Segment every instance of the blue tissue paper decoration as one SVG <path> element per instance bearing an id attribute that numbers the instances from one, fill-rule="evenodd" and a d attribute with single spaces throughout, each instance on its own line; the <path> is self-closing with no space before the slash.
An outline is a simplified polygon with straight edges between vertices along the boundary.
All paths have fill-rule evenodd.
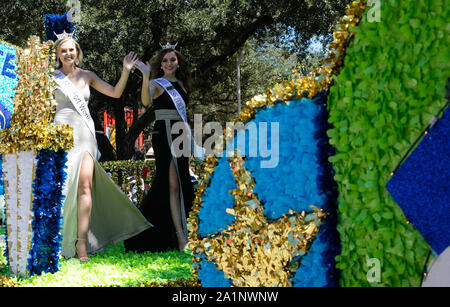
<path id="1" fill-rule="evenodd" d="M 216 265 L 208 260 L 204 259 L 205 258 L 203 255 L 201 256 L 202 262 L 200 263 L 196 263 L 193 265 L 198 266 L 197 270 L 199 273 L 198 278 L 203 288 L 204 287 L 231 287 L 233 283 L 226 276 L 222 270 L 218 269 Z"/>
<path id="2" fill-rule="evenodd" d="M 268 161 L 270 157 L 264 158 L 260 155 L 248 158 L 244 165 L 251 173 L 257 184 L 253 190 L 264 203 L 264 214 L 271 219 L 276 219 L 289 212 L 289 208 L 297 212 L 312 211 L 311 204 L 322 209 L 326 201 L 326 194 L 320 189 L 318 177 L 322 167 L 319 158 L 320 149 L 319 145 L 320 139 L 316 138 L 316 132 L 318 128 L 315 123 L 324 107 L 320 102 L 324 103 L 324 98 L 320 96 L 312 100 L 305 98 L 294 101 L 289 101 L 286 105 L 281 103 L 261 111 L 256 114 L 254 122 L 258 124 L 262 122 L 279 122 L 279 132 L 276 140 L 272 143 L 271 132 L 267 132 L 269 148 L 275 153 L 274 144 L 279 143 L 278 156 L 271 156 L 272 160 L 278 159 L 278 166 L 270 168 L 263 168 L 262 161 Z M 258 133 L 264 133 L 258 129 Z"/>
<path id="3" fill-rule="evenodd" d="M 338 286 L 339 273 L 335 265 L 335 256 L 339 254 L 340 244 L 337 228 L 337 186 L 333 179 L 333 169 L 327 158 L 334 154 L 334 149 L 329 144 L 326 132 L 330 127 L 327 121 L 328 115 L 326 108 L 326 92 L 320 92 L 315 98 L 295 100 L 260 109 L 256 114 L 254 119 L 246 123 L 247 129 L 237 133 L 232 143 L 228 143 L 226 151 L 231 152 L 238 148 L 241 155 L 245 155 L 246 159 L 243 166 L 250 172 L 256 183 L 254 191 L 264 207 L 264 213 L 270 221 L 279 218 L 284 214 L 289 214 L 289 209 L 299 212 L 303 211 L 312 212 L 311 204 L 329 214 L 321 225 L 319 232 L 306 255 L 296 260 L 301 262 L 292 280 L 293 286 Z M 214 172 L 210 185 L 202 198 L 203 203 L 199 215 L 199 233 L 203 236 L 207 233 L 212 234 L 232 223 L 232 216 L 225 213 L 225 209 L 233 207 L 232 198 L 228 196 L 230 191 L 237 188 L 226 158 L 220 158 Z M 223 272 L 217 270 L 215 265 L 204 260 L 201 266 L 202 273 L 198 276 L 202 285 L 217 286 L 223 282 Z M 263 141 L 267 139 L 267 143 L 260 144 L 260 136 Z"/>
<path id="4" fill-rule="evenodd" d="M 316 181 L 318 193 L 325 195 L 318 207 L 324 210 L 328 215 L 321 225 L 319 231 L 308 252 L 301 260 L 301 264 L 292 280 L 294 287 L 335 287 L 339 286 L 340 272 L 336 267 L 335 257 L 340 253 L 341 249 L 340 240 L 337 228 L 338 221 L 337 206 L 338 187 L 334 179 L 334 171 L 328 158 L 335 155 L 335 148 L 329 144 L 329 139 L 326 132 L 333 127 L 328 122 L 328 113 L 326 107 L 326 96 L 325 92 L 320 92 L 311 102 L 321 108 L 313 120 L 315 128 L 314 135 L 316 151 L 317 175 Z"/>
<path id="5" fill-rule="evenodd" d="M 11 116 L 13 112 L 14 103 L 13 100 L 15 93 L 14 89 L 15 89 L 18 83 L 18 77 L 15 71 L 17 67 L 15 63 L 16 57 L 16 52 L 15 48 L 11 45 L 0 42 L 0 129 L 8 129 L 10 125 Z"/>
<path id="6" fill-rule="evenodd" d="M 265 215 L 271 219 L 278 219 L 284 214 L 288 214 L 290 209 L 299 212 L 312 212 L 311 205 L 323 210 L 329 214 L 323 222 L 317 235 L 306 255 L 301 259 L 301 263 L 292 281 L 294 286 L 338 286 L 339 272 L 335 267 L 335 258 L 340 252 L 340 243 L 337 231 L 337 186 L 333 178 L 332 166 L 328 161 L 328 157 L 334 154 L 334 149 L 329 144 L 326 132 L 330 127 L 327 121 L 328 115 L 326 108 L 326 96 L 325 92 L 321 92 L 313 99 L 304 98 L 300 100 L 289 101 L 287 105 L 279 104 L 261 111 L 256 114 L 254 122 L 279 122 L 279 136 L 277 140 L 279 144 L 278 165 L 273 168 L 261 168 L 261 162 L 269 158 L 249 157 L 244 166 L 250 171 L 257 184 L 254 189 L 259 199 L 263 203 Z M 267 148 L 273 148 L 270 137 Z"/>
<path id="7" fill-rule="evenodd" d="M 396 202 L 402 209 L 405 215 L 419 231 L 437 254 L 442 253 L 450 244 L 450 163 L 450 111 L 446 109 L 443 115 L 429 131 L 410 155 L 387 183 L 386 187 Z"/>
<path id="8" fill-rule="evenodd" d="M 36 176 L 33 185 L 33 209 L 34 217 L 32 223 L 33 235 L 29 255 L 27 268 L 31 275 L 35 274 L 39 275 L 43 272 L 55 273 L 60 268 L 58 264 L 60 253 L 62 237 L 61 233 L 62 217 L 62 207 L 64 199 L 62 192 L 63 185 L 67 175 L 66 172 L 67 152 L 60 150 L 56 152 L 48 149 L 39 151 L 36 160 Z"/>
<path id="9" fill-rule="evenodd" d="M 76 27 L 72 23 L 67 20 L 67 12 L 62 15 L 52 14 L 45 14 L 45 41 L 51 40 L 55 41 L 58 39 L 54 33 L 60 34 L 64 32 L 70 33 L 74 32 L 73 38 L 77 40 L 76 33 Z"/>
<path id="10" fill-rule="evenodd" d="M 225 229 L 234 221 L 234 216 L 229 214 L 224 211 L 228 208 L 233 208 L 234 204 L 234 196 L 229 193 L 231 190 L 236 189 L 235 179 L 229 164 L 225 157 L 218 160 L 219 161 L 213 172 L 210 186 L 205 191 L 202 197 L 202 208 L 198 214 L 199 222 L 199 233 L 203 238 L 208 234 L 212 235 Z M 213 178 L 219 178 L 216 180 Z"/>

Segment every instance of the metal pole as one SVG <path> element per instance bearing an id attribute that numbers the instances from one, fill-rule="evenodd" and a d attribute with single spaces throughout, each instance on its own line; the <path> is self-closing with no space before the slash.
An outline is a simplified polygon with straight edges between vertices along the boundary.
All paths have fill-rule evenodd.
<path id="1" fill-rule="evenodd" d="M 237 61 L 237 91 L 238 109 L 238 116 L 239 116 L 241 109 L 241 95 L 240 76 L 240 65 L 244 55 L 245 55 L 245 50 L 242 50 L 240 55 Z"/>

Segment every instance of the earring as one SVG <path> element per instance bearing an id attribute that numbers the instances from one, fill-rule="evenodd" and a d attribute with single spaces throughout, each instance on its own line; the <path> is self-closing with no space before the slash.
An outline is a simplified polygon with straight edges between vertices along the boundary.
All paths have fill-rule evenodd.
<path id="1" fill-rule="evenodd" d="M 56 62 L 56 66 L 55 64 L 56 68 L 60 68 L 61 67 L 61 63 L 59 59 L 59 57 Z"/>
<path id="2" fill-rule="evenodd" d="M 77 58 L 75 61 L 75 65 L 78 66 L 79 66 L 79 61 Z"/>

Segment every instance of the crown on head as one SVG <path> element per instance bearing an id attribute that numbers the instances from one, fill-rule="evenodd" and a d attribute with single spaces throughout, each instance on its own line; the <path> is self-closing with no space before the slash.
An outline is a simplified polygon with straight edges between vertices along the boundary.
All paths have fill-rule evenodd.
<path id="1" fill-rule="evenodd" d="M 167 42 L 165 45 L 161 45 L 161 44 L 159 45 L 163 48 L 161 49 L 175 49 L 178 44 L 178 41 L 176 44 L 172 45 L 171 44 Z"/>
<path id="2" fill-rule="evenodd" d="M 64 30 L 63 33 L 59 34 L 58 34 L 55 32 L 53 32 L 57 38 L 57 40 L 68 37 L 73 38 L 74 32 L 68 33 Z"/>

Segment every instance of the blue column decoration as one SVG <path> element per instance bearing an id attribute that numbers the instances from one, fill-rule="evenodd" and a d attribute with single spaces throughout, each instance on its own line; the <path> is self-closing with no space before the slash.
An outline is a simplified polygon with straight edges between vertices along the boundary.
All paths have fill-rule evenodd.
<path id="1" fill-rule="evenodd" d="M 54 273 L 58 271 L 58 261 L 60 254 L 60 248 L 62 237 L 60 232 L 62 221 L 61 211 L 64 198 L 62 194 L 62 187 L 66 177 L 65 166 L 67 159 L 67 153 L 62 150 L 56 152 L 46 149 L 39 152 L 36 158 L 36 175 L 33 186 L 33 197 L 34 195 L 33 208 L 34 218 L 32 224 L 33 234 L 31 250 L 27 268 L 31 275 L 35 274 L 39 275 L 43 272 L 47 272 Z"/>

